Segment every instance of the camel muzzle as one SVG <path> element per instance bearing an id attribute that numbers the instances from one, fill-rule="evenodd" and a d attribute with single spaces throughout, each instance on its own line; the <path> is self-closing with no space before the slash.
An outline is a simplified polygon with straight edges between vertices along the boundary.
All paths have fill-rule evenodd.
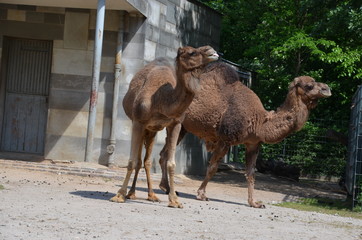
<path id="1" fill-rule="evenodd" d="M 325 87 L 321 89 L 319 93 L 323 96 L 321 97 L 330 97 L 332 95 L 331 90 L 329 87 Z"/>
<path id="2" fill-rule="evenodd" d="M 208 58 L 210 61 L 215 61 L 219 59 L 219 56 L 215 50 L 214 52 L 209 55 Z"/>

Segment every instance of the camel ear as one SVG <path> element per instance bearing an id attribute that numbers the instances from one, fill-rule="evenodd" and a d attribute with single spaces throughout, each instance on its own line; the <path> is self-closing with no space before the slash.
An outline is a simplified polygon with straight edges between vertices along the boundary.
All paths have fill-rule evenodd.
<path id="1" fill-rule="evenodd" d="M 301 79 L 299 77 L 295 77 L 297 78 L 293 78 L 295 79 L 290 83 L 289 88 L 289 90 L 295 87 L 300 86 Z"/>
<path id="2" fill-rule="evenodd" d="M 177 56 L 177 58 L 181 56 L 185 51 L 185 49 L 181 47 L 178 49 Z"/>

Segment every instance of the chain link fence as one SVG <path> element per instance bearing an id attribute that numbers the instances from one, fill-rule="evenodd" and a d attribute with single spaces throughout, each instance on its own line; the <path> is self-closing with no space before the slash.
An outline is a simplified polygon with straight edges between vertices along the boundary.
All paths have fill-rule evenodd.
<path id="1" fill-rule="evenodd" d="M 347 155 L 347 137 L 348 121 L 320 119 L 310 119 L 305 125 L 302 130 L 291 135 L 278 144 L 263 144 L 259 154 L 258 162 L 270 163 L 281 163 L 299 168 L 302 175 L 314 176 L 343 177 L 345 170 Z M 232 152 L 230 161 L 235 161 L 244 162 L 244 145 L 239 145 L 236 152 L 235 148 L 230 151 Z"/>
<path id="2" fill-rule="evenodd" d="M 358 207 L 362 208 L 362 144 L 362 86 L 359 87 L 353 98 L 351 112 L 349 131 L 348 146 L 348 160 L 346 172 L 346 185 L 348 193 L 353 197 L 353 208 Z"/>

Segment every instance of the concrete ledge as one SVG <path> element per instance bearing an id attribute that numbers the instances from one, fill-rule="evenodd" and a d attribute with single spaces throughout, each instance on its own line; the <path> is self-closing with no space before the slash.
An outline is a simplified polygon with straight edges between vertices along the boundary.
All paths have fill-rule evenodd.
<path id="1" fill-rule="evenodd" d="M 119 180 L 123 180 L 126 174 L 127 170 L 126 168 L 116 168 L 112 169 L 105 166 L 93 163 L 79 162 L 71 162 L 61 161 L 57 162 L 55 161 L 45 160 L 41 162 L 33 162 L 18 160 L 14 160 L 0 159 L 0 168 L 11 168 L 26 169 L 31 171 L 46 172 L 54 173 L 59 175 L 64 174 L 70 175 L 74 175 L 86 177 L 97 177 L 113 179 Z M 161 179 L 161 174 L 152 174 L 152 179 L 156 187 Z M 138 177 L 138 181 L 146 181 L 146 175 L 144 169 L 141 169 Z M 180 183 L 183 181 L 175 175 L 175 182 Z M 134 181 L 132 177 L 130 181 Z"/>

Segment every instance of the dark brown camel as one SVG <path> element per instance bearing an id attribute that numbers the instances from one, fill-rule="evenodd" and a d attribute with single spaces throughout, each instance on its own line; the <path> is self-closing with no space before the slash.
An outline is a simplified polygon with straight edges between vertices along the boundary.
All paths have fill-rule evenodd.
<path id="1" fill-rule="evenodd" d="M 150 158 L 156 133 L 166 127 L 167 131 L 167 135 L 165 147 L 169 150 L 166 157 L 170 181 L 169 204 L 170 207 L 182 207 L 182 204 L 178 202 L 177 196 L 174 189 L 175 151 L 180 130 L 185 111 L 194 98 L 196 92 L 200 89 L 199 82 L 199 77 L 203 69 L 209 62 L 217 60 L 218 56 L 214 49 L 208 46 L 196 48 L 188 47 L 179 48 L 176 60 L 176 69 L 164 58 L 157 59 L 148 64 L 135 75 L 123 100 L 123 105 L 125 112 L 132 122 L 131 152 L 126 177 L 121 188 L 115 197 L 111 198 L 111 201 L 118 202 L 125 202 L 125 198 L 135 198 L 135 191 L 137 176 L 142 164 L 142 146 L 144 143 L 146 150 L 144 161 L 144 165 L 147 177 L 148 189 L 148 199 L 152 201 L 159 201 L 152 188 L 152 183 L 150 175 L 151 163 Z M 135 177 L 131 189 L 126 197 L 128 183 L 131 175 L 135 168 Z"/>
<path id="2" fill-rule="evenodd" d="M 289 90 L 285 102 L 275 111 L 266 111 L 257 95 L 251 90 L 240 82 L 237 73 L 230 67 L 220 62 L 208 65 L 206 72 L 200 76 L 201 90 L 187 110 L 182 124 L 184 129 L 204 140 L 208 151 L 213 152 L 209 164 L 206 176 L 198 190 L 197 199 L 202 200 L 208 200 L 205 194 L 207 184 L 217 170 L 220 161 L 232 145 L 244 144 L 246 148 L 246 177 L 248 184 L 248 202 L 250 206 L 258 208 L 265 206 L 254 201 L 253 196 L 255 180 L 255 165 L 259 150 L 262 143 L 276 143 L 281 141 L 290 134 L 301 129 L 308 118 L 310 110 L 316 107 L 318 99 L 331 96 L 330 88 L 326 84 L 317 82 L 309 76 L 296 77 L 289 85 Z M 160 162 L 163 174 L 160 186 L 165 192 L 169 189 L 166 171 L 166 156 L 169 150 L 165 146 L 161 153 Z"/>

